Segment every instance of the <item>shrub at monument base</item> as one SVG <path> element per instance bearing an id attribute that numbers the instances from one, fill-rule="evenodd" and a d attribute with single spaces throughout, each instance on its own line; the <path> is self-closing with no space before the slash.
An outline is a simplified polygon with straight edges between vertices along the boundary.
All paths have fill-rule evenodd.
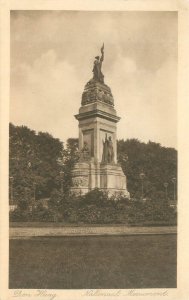
<path id="1" fill-rule="evenodd" d="M 121 196 L 116 199 L 113 197 L 109 198 L 107 193 L 103 193 L 101 190 L 96 189 L 83 196 L 76 196 L 67 194 L 61 195 L 61 193 L 56 190 L 52 192 L 48 208 L 44 208 L 41 204 L 35 205 L 32 210 L 24 210 L 20 207 L 15 211 L 10 213 L 10 221 L 26 221 L 59 222 L 63 222 L 69 224 L 117 224 L 140 225 L 176 225 L 176 212 L 164 199 L 156 198 L 149 200 L 143 201 L 132 199 L 134 200 L 129 200 Z"/>
<path id="2" fill-rule="evenodd" d="M 55 215 L 54 211 L 50 210 L 51 209 L 42 208 L 39 206 L 37 206 L 37 207 L 32 210 L 34 211 L 28 211 L 30 210 L 24 211 L 20 210 L 19 208 L 14 211 L 13 210 L 10 214 L 10 221 L 17 222 L 23 221 L 24 222 L 34 222 L 38 221 L 43 222 L 52 222 L 58 219 L 55 216 Z"/>

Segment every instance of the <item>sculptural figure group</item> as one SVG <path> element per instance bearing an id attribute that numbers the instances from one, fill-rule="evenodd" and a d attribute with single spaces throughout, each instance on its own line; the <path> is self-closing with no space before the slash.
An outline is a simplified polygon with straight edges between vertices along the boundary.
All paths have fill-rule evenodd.
<path id="1" fill-rule="evenodd" d="M 113 143 L 110 135 L 108 139 L 106 133 L 105 141 L 103 141 L 103 150 L 102 159 L 102 163 L 114 163 L 114 156 Z"/>

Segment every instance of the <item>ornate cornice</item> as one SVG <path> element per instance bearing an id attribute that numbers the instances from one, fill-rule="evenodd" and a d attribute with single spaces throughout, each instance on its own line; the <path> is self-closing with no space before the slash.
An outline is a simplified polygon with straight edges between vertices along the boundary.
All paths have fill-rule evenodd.
<path id="1" fill-rule="evenodd" d="M 106 112 L 98 109 L 97 109 L 87 112 L 82 113 L 75 115 L 75 118 L 80 121 L 81 120 L 82 120 L 94 117 L 98 117 L 106 119 L 112 121 L 116 123 L 120 120 L 120 117 L 117 116 Z"/>

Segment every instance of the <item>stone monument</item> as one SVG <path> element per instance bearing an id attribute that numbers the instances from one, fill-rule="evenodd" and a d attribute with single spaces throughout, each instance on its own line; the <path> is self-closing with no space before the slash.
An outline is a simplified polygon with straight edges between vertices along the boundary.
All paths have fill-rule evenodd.
<path id="1" fill-rule="evenodd" d="M 78 194 L 84 194 L 96 188 L 109 192 L 109 195 L 116 194 L 123 194 L 129 198 L 129 193 L 127 190 L 126 177 L 123 172 L 121 167 L 117 162 L 116 126 L 117 122 L 121 119 L 117 115 L 114 106 L 114 100 L 110 89 L 104 82 L 104 76 L 102 73 L 102 63 L 104 59 L 104 44 L 101 49 L 101 57 L 97 56 L 95 58 L 93 69 L 93 77 L 85 86 L 82 96 L 81 106 L 78 113 L 75 117 L 79 122 L 79 161 L 76 163 L 72 172 L 72 185 L 71 192 Z"/>

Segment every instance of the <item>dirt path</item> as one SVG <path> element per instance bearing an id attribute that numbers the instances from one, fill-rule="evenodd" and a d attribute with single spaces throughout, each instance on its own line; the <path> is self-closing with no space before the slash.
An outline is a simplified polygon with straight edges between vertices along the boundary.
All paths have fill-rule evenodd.
<path id="1" fill-rule="evenodd" d="M 150 234 L 174 234 L 178 232 L 176 226 L 153 227 L 133 227 L 121 226 L 93 227 L 84 227 L 80 227 L 64 227 L 58 228 L 54 227 L 28 228 L 10 228 L 10 239 L 18 238 L 22 238 L 42 236 L 78 236 L 101 235 L 132 235 L 145 234 L 143 235 Z"/>

